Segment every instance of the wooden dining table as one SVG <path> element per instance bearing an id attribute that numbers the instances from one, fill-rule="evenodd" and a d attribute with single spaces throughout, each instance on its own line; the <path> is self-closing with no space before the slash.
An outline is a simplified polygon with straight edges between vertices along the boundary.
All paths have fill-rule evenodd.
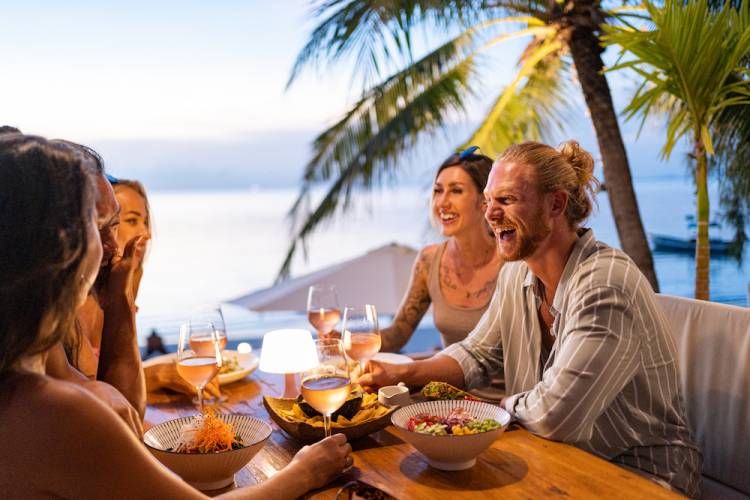
<path id="1" fill-rule="evenodd" d="M 391 426 L 352 442 L 354 461 L 352 470 L 325 488 L 309 493 L 308 498 L 334 498 L 338 490 L 347 482 L 356 479 L 380 489 L 397 498 L 411 499 L 460 498 L 546 498 L 559 497 L 582 498 L 676 498 L 680 496 L 637 474 L 569 445 L 540 438 L 521 428 L 511 428 L 478 457 L 476 465 L 468 470 L 448 472 L 431 468 L 417 450 L 399 438 Z M 241 413 L 267 421 L 275 429 L 264 447 L 235 477 L 236 487 L 256 484 L 271 476 L 290 462 L 295 453 L 304 445 L 278 428 L 272 421 L 262 403 L 263 395 L 279 396 L 283 391 L 283 377 L 256 371 L 244 380 L 221 387 L 228 399 L 217 407 L 223 413 Z M 196 414 L 196 409 L 191 396 L 171 393 L 149 392 L 145 428 L 176 418 Z"/>

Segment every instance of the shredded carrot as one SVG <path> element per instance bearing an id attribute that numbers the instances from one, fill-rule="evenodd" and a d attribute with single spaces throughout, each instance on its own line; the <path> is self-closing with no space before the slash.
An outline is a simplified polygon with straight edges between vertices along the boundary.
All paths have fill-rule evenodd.
<path id="1" fill-rule="evenodd" d="M 202 448 L 203 452 L 217 452 L 231 450 L 235 435 L 231 426 L 217 418 L 212 409 L 207 409 L 203 416 L 203 425 L 198 430 L 195 441 L 197 447 Z"/>
<path id="2" fill-rule="evenodd" d="M 235 434 L 231 425 L 220 420 L 210 408 L 201 415 L 198 415 L 191 421 L 181 428 L 178 440 L 174 447 L 174 451 L 184 453 L 214 453 L 232 450 L 234 445 L 243 446 L 241 438 Z"/>

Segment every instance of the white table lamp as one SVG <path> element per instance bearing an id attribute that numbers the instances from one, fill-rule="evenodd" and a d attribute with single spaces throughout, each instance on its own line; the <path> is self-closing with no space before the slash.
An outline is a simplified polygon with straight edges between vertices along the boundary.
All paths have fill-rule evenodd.
<path id="1" fill-rule="evenodd" d="M 284 329 L 267 332 L 263 337 L 259 369 L 265 372 L 285 375 L 285 383 L 284 398 L 296 398 L 298 391 L 295 381 L 295 374 L 314 368 L 319 363 L 316 349 L 310 331 L 302 329 Z"/>

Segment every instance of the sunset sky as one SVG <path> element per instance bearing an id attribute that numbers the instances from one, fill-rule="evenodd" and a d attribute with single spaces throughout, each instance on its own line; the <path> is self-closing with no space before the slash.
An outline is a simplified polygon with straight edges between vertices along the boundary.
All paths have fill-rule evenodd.
<path id="1" fill-rule="evenodd" d="M 204 177 L 185 187 L 204 184 L 209 171 L 222 168 L 229 180 L 237 173 L 257 179 L 257 170 L 270 161 L 284 166 L 282 184 L 294 182 L 308 157 L 310 140 L 340 116 L 362 88 L 352 81 L 351 62 L 346 61 L 329 68 L 305 73 L 289 91 L 284 88 L 294 61 L 315 23 L 307 0 L 255 1 L 239 0 L 146 2 L 142 0 L 107 2 L 72 0 L 65 2 L 49 1 L 5 2 L 0 9 L 0 122 L 20 127 L 24 132 L 69 139 L 97 147 L 115 171 L 139 178 L 158 187 L 177 181 L 173 174 L 164 182 L 152 178 L 154 170 L 192 172 Z M 494 58 L 482 76 L 483 88 L 467 117 L 476 121 L 496 96 L 498 90 L 512 78 L 523 40 L 503 46 L 488 56 Z M 592 150 L 596 145 L 584 106 L 579 102 L 581 113 L 560 140 L 573 136 Z M 634 86 L 625 78 L 611 74 L 610 81 L 618 106 L 622 107 Z M 663 135 L 646 133 L 634 155 L 648 151 L 649 164 L 655 161 Z M 436 32 L 416 37 L 416 47 L 430 45 L 429 36 L 438 39 L 446 35 Z M 623 125 L 627 144 L 635 144 L 636 123 Z M 462 142 L 465 137 L 456 137 L 452 144 L 439 145 L 440 152 Z"/>
<path id="2" fill-rule="evenodd" d="M 283 91 L 292 63 L 311 26 L 306 3 L 299 1 L 154 1 L 100 2 L 75 0 L 66 2 L 5 2 L 0 9 L 0 44 L 3 48 L 0 60 L 0 108 L 3 122 L 14 124 L 26 131 L 52 136 L 76 137 L 83 141 L 144 138 L 159 139 L 225 139 L 255 131 L 320 128 L 334 113 L 344 109 L 348 74 L 326 74 L 325 78 L 305 77 L 290 92 Z"/>

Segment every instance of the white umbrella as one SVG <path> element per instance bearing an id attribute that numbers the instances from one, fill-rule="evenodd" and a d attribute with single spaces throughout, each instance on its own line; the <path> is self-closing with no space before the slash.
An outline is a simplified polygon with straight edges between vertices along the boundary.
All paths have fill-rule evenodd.
<path id="1" fill-rule="evenodd" d="M 309 286 L 316 284 L 336 284 L 341 307 L 352 305 L 373 304 L 380 314 L 395 314 L 407 289 L 412 267 L 417 254 L 415 250 L 406 246 L 392 243 L 370 251 L 363 255 L 281 283 L 234 299 L 227 302 L 258 311 L 282 310 L 287 311 L 305 311 Z"/>

